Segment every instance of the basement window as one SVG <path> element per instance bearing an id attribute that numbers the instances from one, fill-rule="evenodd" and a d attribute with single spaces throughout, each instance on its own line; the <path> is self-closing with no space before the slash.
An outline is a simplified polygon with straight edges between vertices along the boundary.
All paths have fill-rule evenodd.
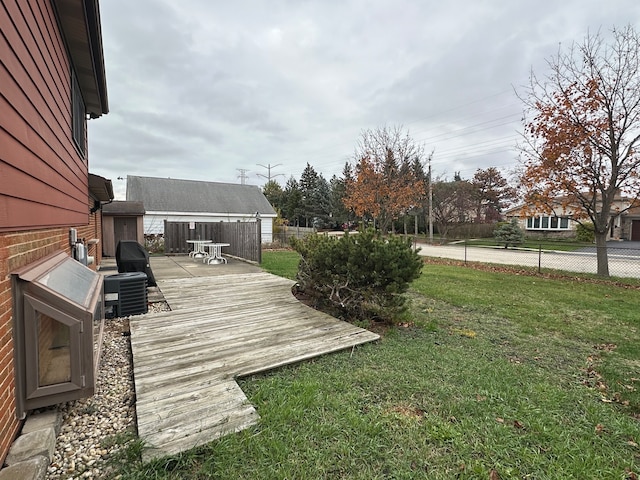
<path id="1" fill-rule="evenodd" d="M 17 411 L 20 418 L 29 410 L 90 396 L 94 393 L 103 328 L 102 276 L 86 267 L 63 252 L 58 252 L 13 273 L 12 277 L 14 316 Z"/>

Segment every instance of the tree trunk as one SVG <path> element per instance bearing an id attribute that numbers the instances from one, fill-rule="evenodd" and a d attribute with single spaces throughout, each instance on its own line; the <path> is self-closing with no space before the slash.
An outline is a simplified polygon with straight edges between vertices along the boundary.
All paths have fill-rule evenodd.
<path id="1" fill-rule="evenodd" d="M 595 234 L 597 262 L 597 275 L 609 277 L 609 272 L 608 259 L 606 239 L 607 234 L 606 230 L 603 232 L 596 231 Z"/>
<path id="2" fill-rule="evenodd" d="M 438 224 L 438 233 L 439 231 L 441 241 L 444 240 L 446 240 L 448 233 L 448 229 L 449 229 L 446 223 L 442 223 L 444 224 Z"/>

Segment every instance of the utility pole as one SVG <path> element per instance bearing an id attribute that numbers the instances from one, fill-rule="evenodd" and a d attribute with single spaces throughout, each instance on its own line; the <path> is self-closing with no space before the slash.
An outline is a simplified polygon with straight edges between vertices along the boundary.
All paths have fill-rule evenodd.
<path id="1" fill-rule="evenodd" d="M 246 184 L 247 174 L 248 170 L 246 169 L 237 169 L 240 173 L 241 174 L 237 177 L 241 179 L 241 184 L 244 185 Z"/>
<path id="2" fill-rule="evenodd" d="M 281 175 L 284 176 L 284 174 L 276 174 L 272 176 L 271 171 L 272 168 L 275 168 L 282 165 L 283 164 L 277 164 L 272 166 L 271 164 L 266 165 L 258 164 L 257 165 L 267 169 L 268 173 L 267 175 L 259 174 L 255 174 L 266 179 L 268 184 L 272 179 L 272 177 L 276 177 Z"/>
<path id="3" fill-rule="evenodd" d="M 432 169 L 431 164 L 433 152 L 429 155 L 428 162 L 428 172 L 429 204 L 428 208 L 429 222 L 429 240 L 430 244 L 433 244 L 433 200 L 432 177 Z"/>

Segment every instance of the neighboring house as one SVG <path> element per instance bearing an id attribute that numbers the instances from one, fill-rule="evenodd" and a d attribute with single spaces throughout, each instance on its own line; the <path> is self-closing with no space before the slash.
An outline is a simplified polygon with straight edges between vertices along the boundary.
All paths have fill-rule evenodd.
<path id="1" fill-rule="evenodd" d="M 50 337 L 73 328 L 58 319 L 56 311 L 37 307 L 18 291 L 21 280 L 28 287 L 37 282 L 17 278 L 17 272 L 24 272 L 59 252 L 64 262 L 73 270 L 80 269 L 91 279 L 98 276 L 71 259 L 70 233 L 86 240 L 85 244 L 96 263 L 100 261 L 101 204 L 114 199 L 111 181 L 88 173 L 86 126 L 87 117 L 96 118 L 108 112 L 98 0 L 0 0 L 0 464 L 1 466 L 30 406 L 56 404 L 89 392 L 91 385 L 77 387 L 73 382 L 88 378 L 76 376 L 76 356 L 68 355 L 73 378 L 59 382 L 42 383 L 45 359 L 56 346 Z M 56 277 L 47 280 L 53 288 L 62 288 L 73 294 L 77 290 L 68 283 L 62 286 Z M 100 294 L 96 283 L 80 285 L 96 299 Z M 25 345 L 25 329 L 35 339 L 35 344 Z M 28 314 L 38 319 L 26 328 Z M 76 351 L 62 345 L 58 351 Z"/>
<path id="2" fill-rule="evenodd" d="M 144 240 L 143 219 L 145 211 L 142 202 L 115 201 L 109 204 L 103 206 L 103 235 L 102 252 L 104 256 L 114 257 L 116 253 L 116 249 L 117 245 L 120 240 L 134 240 L 143 245 L 144 245 Z"/>
<path id="3" fill-rule="evenodd" d="M 126 200 L 142 202 L 145 211 L 144 218 L 144 235 L 156 235 L 164 233 L 164 222 L 196 222 L 201 223 L 224 222 L 254 222 L 258 213 L 262 221 L 262 243 L 272 243 L 272 220 L 278 216 L 258 186 L 247 185 L 137 176 L 127 176 Z"/>
<path id="4" fill-rule="evenodd" d="M 522 204 L 509 209 L 504 214 L 508 220 L 514 218 L 518 219 L 519 225 L 528 236 L 540 236 L 564 238 L 569 238 L 575 236 L 578 223 L 573 217 L 573 211 L 569 208 L 563 209 L 559 202 L 554 214 L 544 213 L 531 213 L 531 209 Z M 627 240 L 640 241 L 640 208 L 629 208 L 630 200 L 623 198 L 614 201 L 611 226 L 607 236 L 607 240 Z"/>
<path id="5" fill-rule="evenodd" d="M 619 233 L 620 239 L 627 239 L 633 241 L 640 241 L 640 207 L 629 209 L 624 216 L 624 220 L 614 233 Z"/>

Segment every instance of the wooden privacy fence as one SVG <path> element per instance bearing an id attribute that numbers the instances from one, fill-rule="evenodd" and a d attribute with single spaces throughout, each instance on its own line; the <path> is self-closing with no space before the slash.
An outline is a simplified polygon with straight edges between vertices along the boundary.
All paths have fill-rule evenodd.
<path id="1" fill-rule="evenodd" d="M 251 222 L 172 222 L 164 220 L 165 254 L 186 254 L 192 249 L 186 240 L 210 240 L 216 243 L 229 243 L 230 247 L 222 247 L 223 254 L 229 254 L 246 260 L 261 263 L 261 219 Z"/>
<path id="2" fill-rule="evenodd" d="M 288 245 L 290 238 L 294 237 L 298 238 L 302 238 L 310 234 L 314 234 L 318 231 L 314 228 L 309 227 L 287 226 L 282 226 L 272 233 L 273 242 L 277 242 L 283 245 Z"/>

